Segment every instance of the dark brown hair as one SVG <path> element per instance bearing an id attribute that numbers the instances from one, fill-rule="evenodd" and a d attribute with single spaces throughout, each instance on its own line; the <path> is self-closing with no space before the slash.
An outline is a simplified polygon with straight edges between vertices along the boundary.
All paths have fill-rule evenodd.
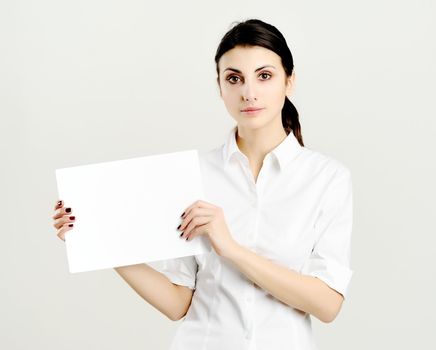
<path id="1" fill-rule="evenodd" d="M 261 46 L 274 52 L 281 57 L 282 64 L 287 77 L 291 76 L 294 67 L 292 55 L 284 37 L 279 30 L 275 27 L 258 19 L 250 19 L 240 22 L 234 22 L 235 25 L 223 36 L 215 54 L 216 70 L 218 75 L 217 80 L 219 85 L 219 71 L 218 64 L 219 60 L 223 54 L 237 46 Z M 287 135 L 292 131 L 301 146 L 304 146 L 298 112 L 292 102 L 286 96 L 284 105 L 282 109 L 282 124 Z"/>

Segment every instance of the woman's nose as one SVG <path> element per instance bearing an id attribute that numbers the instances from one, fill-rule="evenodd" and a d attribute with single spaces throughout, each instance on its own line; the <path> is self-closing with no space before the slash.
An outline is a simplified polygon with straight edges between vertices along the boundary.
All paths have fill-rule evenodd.
<path id="1" fill-rule="evenodd" d="M 247 83 L 246 83 L 243 88 L 242 93 L 242 97 L 244 101 L 255 100 L 257 99 L 254 87 L 253 88 L 253 84 Z"/>

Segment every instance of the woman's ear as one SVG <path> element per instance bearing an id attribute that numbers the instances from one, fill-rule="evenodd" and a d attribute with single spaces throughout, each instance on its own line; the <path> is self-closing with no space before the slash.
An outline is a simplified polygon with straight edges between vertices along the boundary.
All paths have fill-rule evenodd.
<path id="1" fill-rule="evenodd" d="M 295 80 L 295 71 L 294 69 L 291 75 L 287 77 L 286 91 L 286 95 L 289 96 L 290 96 L 294 88 Z"/>
<path id="2" fill-rule="evenodd" d="M 220 95 L 221 99 L 222 97 L 222 93 L 220 84 L 219 77 L 217 77 L 217 83 Z"/>

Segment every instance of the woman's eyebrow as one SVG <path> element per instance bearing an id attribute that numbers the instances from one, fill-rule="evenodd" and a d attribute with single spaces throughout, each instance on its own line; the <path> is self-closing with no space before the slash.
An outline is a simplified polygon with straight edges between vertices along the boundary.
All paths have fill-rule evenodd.
<path id="1" fill-rule="evenodd" d="M 237 69 L 229 67 L 227 67 L 223 72 L 223 73 L 228 70 L 235 71 L 233 72 L 241 73 L 241 71 Z M 255 72 L 256 72 L 263 69 L 267 67 L 271 67 L 275 69 L 277 69 L 274 66 L 270 65 L 267 65 L 260 67 L 255 70 Z"/>

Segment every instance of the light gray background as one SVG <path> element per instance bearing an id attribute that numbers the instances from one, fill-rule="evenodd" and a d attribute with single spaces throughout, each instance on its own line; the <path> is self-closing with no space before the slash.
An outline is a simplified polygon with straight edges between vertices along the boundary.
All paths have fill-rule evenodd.
<path id="1" fill-rule="evenodd" d="M 436 15 L 435 1 L 375 1 L 355 2 L 334 0 L 326 2 L 290 1 L 258 1 L 182 2 L 108 1 L 8 0 L 0 3 L 1 225 L 0 349 L 167 349 L 178 326 L 145 302 L 112 270 L 69 275 L 64 243 L 56 237 L 51 218 L 57 196 L 55 169 L 65 167 L 196 148 L 204 152 L 221 144 L 233 121 L 219 96 L 213 58 L 218 43 L 233 21 L 257 17 L 275 25 L 284 34 L 294 56 L 297 79 L 293 100 L 299 112 L 306 146 L 343 161 L 352 170 L 354 190 L 354 225 L 352 245 L 352 267 L 355 271 L 350 288 L 350 295 L 337 319 L 331 325 L 312 319 L 319 349 L 387 349 L 436 348 L 433 331 L 436 322 L 434 297 L 436 293 L 435 274 L 435 141 Z"/>

